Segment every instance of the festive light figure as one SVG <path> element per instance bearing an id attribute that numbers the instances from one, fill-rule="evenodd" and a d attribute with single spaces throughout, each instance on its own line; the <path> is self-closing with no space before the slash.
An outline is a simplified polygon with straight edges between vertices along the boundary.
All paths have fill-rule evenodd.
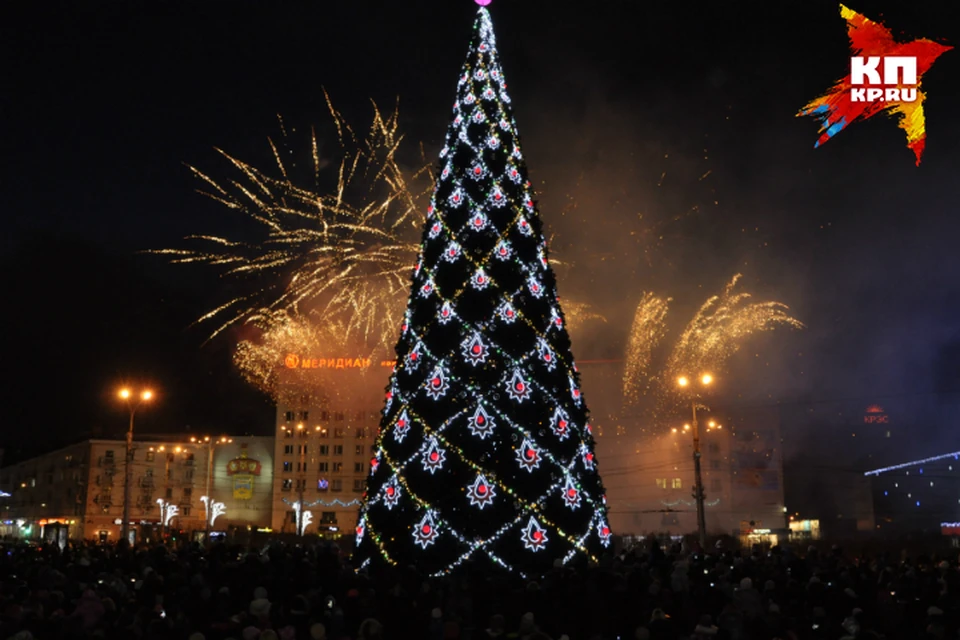
<path id="1" fill-rule="evenodd" d="M 159 507 L 161 523 L 164 528 L 169 527 L 171 520 L 179 514 L 179 508 L 177 505 L 168 503 L 163 498 L 158 498 L 157 503 Z"/>
<path id="2" fill-rule="evenodd" d="M 318 500 L 308 504 L 303 503 L 299 500 L 292 502 L 284 498 L 283 501 L 293 507 L 296 532 L 298 536 L 304 536 L 307 528 L 313 521 L 313 516 L 311 511 L 307 510 L 307 507 L 314 506 L 322 502 Z"/>
<path id="3" fill-rule="evenodd" d="M 357 534 L 356 565 L 411 563 L 434 576 L 451 572 L 465 562 L 487 561 L 527 576 L 550 571 L 555 560 L 568 562 L 579 556 L 596 560 L 608 539 L 603 485 L 597 472 L 592 436 L 550 263 L 498 55 L 489 11 L 479 8 L 470 50 L 459 80 L 451 124 L 440 157 L 440 170 L 412 277 L 411 294 L 397 346 L 397 365 L 390 380 L 377 446 L 379 463 L 368 478 Z"/>
<path id="4" fill-rule="evenodd" d="M 211 528 L 213 527 L 217 518 L 225 513 L 226 507 L 224 503 L 213 501 L 213 499 L 207 496 L 201 496 L 200 500 L 205 505 L 205 516 Z"/>

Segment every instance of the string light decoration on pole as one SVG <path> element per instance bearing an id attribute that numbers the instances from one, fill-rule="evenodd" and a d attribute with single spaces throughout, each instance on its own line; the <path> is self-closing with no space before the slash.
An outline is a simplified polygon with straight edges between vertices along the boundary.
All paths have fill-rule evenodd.
<path id="1" fill-rule="evenodd" d="M 165 500 L 159 497 L 156 502 L 158 503 L 161 519 L 161 524 L 165 532 L 168 528 L 171 520 L 179 514 L 179 509 L 178 505 L 169 503 Z"/>
<path id="2" fill-rule="evenodd" d="M 311 511 L 307 510 L 307 507 L 313 506 L 321 501 L 317 501 L 309 504 L 307 504 L 301 500 L 297 500 L 292 502 L 284 497 L 283 502 L 292 506 L 294 511 L 296 532 L 299 537 L 304 536 L 307 528 L 313 521 L 313 516 Z"/>
<path id="3" fill-rule="evenodd" d="M 208 452 L 206 484 L 205 496 L 200 500 L 213 500 L 211 490 L 213 475 L 214 452 L 217 444 L 228 444 L 233 442 L 233 439 L 226 436 L 214 439 L 209 436 L 205 436 L 201 439 L 192 436 L 190 440 L 193 443 L 204 444 L 207 446 Z M 222 515 L 222 511 L 211 519 L 211 514 L 210 505 L 205 501 L 206 520 L 205 529 L 205 539 L 209 539 L 209 533 L 215 519 L 218 515 Z"/>
<path id="4" fill-rule="evenodd" d="M 133 442 L 134 420 L 137 410 L 146 402 L 150 402 L 154 396 L 153 392 L 148 389 L 144 389 L 137 393 L 129 388 L 125 387 L 118 390 L 118 397 L 126 403 L 129 413 L 129 423 L 126 435 L 125 451 L 124 474 L 123 508 L 121 530 L 121 540 L 128 540 L 129 530 L 129 517 L 131 474 L 131 463 L 133 455 Z"/>
<path id="5" fill-rule="evenodd" d="M 207 533 L 209 536 L 209 531 L 214 525 L 216 519 L 225 513 L 226 507 L 223 502 L 217 502 L 208 496 L 201 496 L 200 500 L 204 503 L 205 509 L 206 527 Z"/>
<path id="6" fill-rule="evenodd" d="M 693 453 L 695 477 L 694 498 L 696 502 L 699 543 L 702 549 L 706 549 L 705 498 L 705 493 L 702 480 L 700 434 L 697 413 L 699 394 L 693 390 L 691 402 L 692 412 Z M 692 390 L 692 382 L 687 376 L 680 376 L 677 380 L 678 386 L 683 390 Z M 705 389 L 714 382 L 711 374 L 702 374 L 698 380 L 699 384 Z M 719 427 L 711 420 L 708 431 Z M 683 430 L 687 431 L 690 425 L 685 425 Z"/>
<path id="7" fill-rule="evenodd" d="M 599 476 L 591 429 L 543 232 L 497 50 L 487 2 L 479 2 L 473 36 L 458 84 L 451 122 L 440 158 L 439 172 L 412 278 L 412 289 L 396 349 L 397 361 L 389 382 L 381 425 L 357 527 L 355 559 L 356 565 L 414 564 L 431 575 L 445 575 L 467 562 L 488 562 L 523 575 L 541 574 L 578 557 L 595 560 L 611 542 L 603 485 Z"/>

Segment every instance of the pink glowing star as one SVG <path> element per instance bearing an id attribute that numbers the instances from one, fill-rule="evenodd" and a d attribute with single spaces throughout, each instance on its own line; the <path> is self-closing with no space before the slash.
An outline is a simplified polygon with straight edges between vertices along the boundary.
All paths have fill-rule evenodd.
<path id="1" fill-rule="evenodd" d="M 475 0 L 476 3 L 481 6 L 487 6 L 490 4 L 492 0 Z"/>

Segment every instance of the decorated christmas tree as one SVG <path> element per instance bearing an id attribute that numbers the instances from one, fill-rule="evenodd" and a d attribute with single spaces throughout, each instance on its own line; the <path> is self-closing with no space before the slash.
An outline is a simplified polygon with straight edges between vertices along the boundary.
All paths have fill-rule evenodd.
<path id="1" fill-rule="evenodd" d="M 358 525 L 355 559 L 362 566 L 372 563 L 411 565 L 438 576 L 466 563 L 491 562 L 528 576 L 551 569 L 556 560 L 596 559 L 611 537 L 590 427 L 537 208 L 525 163 L 488 10 L 480 6 L 469 52 L 459 80 L 452 121 L 440 157 L 438 184 L 430 206 L 409 302 L 397 347 L 397 362 L 388 387 L 381 427 Z"/>

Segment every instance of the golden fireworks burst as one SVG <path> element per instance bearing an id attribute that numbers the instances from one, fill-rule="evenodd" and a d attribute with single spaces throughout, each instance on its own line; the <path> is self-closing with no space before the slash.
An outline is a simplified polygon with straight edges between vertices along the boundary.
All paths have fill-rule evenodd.
<path id="1" fill-rule="evenodd" d="M 732 356 L 739 351 L 749 338 L 758 333 L 786 327 L 801 329 L 805 326 L 790 314 L 787 306 L 778 302 L 754 302 L 750 293 L 736 291 L 742 275 L 736 274 L 720 294 L 710 297 L 699 309 L 668 351 L 663 366 L 658 369 L 655 354 L 668 332 L 666 317 L 671 300 L 647 293 L 637 307 L 627 349 L 623 381 L 624 402 L 628 405 L 637 405 L 645 395 L 653 400 L 652 415 L 657 416 L 669 415 L 678 398 L 674 382 L 681 375 L 697 375 L 704 372 L 721 373 Z"/>
<path id="2" fill-rule="evenodd" d="M 277 313 L 310 316 L 318 326 L 339 326 L 346 340 L 361 339 L 370 345 L 393 342 L 409 289 L 410 271 L 418 253 L 418 235 L 423 223 L 424 199 L 433 191 L 433 181 L 425 161 L 412 172 L 403 170 L 397 156 L 402 137 L 398 131 L 398 110 L 385 117 L 374 103 L 374 117 L 366 138 L 361 141 L 327 97 L 327 104 L 338 135 L 341 157 L 334 179 L 328 174 L 316 131 L 310 132 L 311 164 L 308 178 L 297 175 L 298 166 L 289 150 L 287 129 L 280 118 L 281 144 L 268 139 L 276 164 L 273 176 L 217 148 L 237 175 L 221 182 L 191 166 L 191 172 L 205 184 L 201 193 L 256 222 L 262 235 L 259 241 L 247 242 L 225 236 L 203 235 L 186 238 L 202 245 L 195 249 L 165 249 L 151 252 L 171 257 L 172 263 L 197 263 L 222 268 L 222 276 L 244 281 L 246 291 L 229 299 L 200 318 L 200 322 L 216 319 L 220 321 L 211 338 L 232 325 L 254 323 L 274 331 Z M 325 181 L 334 185 L 325 191 Z"/>

